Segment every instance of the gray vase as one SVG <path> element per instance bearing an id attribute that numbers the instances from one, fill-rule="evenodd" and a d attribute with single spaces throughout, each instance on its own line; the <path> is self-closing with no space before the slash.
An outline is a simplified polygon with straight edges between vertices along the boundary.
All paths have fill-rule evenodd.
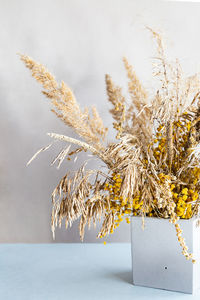
<path id="1" fill-rule="evenodd" d="M 183 220 L 178 221 L 183 232 L 182 234 L 190 253 L 193 253 L 196 260 L 194 265 L 191 260 L 187 260 L 181 253 L 182 250 L 177 239 L 176 232 L 174 225 L 170 223 L 168 219 L 164 219 L 145 217 L 145 229 L 142 228 L 142 217 L 131 217 L 131 223 L 132 256 L 133 285 L 137 285 L 156 288 L 193 294 L 200 286 L 200 228 L 197 224 L 197 219 Z"/>

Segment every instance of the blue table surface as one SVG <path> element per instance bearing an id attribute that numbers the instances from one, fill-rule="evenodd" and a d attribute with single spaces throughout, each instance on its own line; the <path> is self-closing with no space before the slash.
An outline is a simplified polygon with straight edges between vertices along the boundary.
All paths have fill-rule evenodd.
<path id="1" fill-rule="evenodd" d="M 90 299 L 94 300 L 99 299 L 115 299 L 171 299 L 200 299 L 200 292 L 194 296 L 186 294 L 135 286 L 132 285 L 131 263 L 131 248 L 130 244 L 81 244 L 0 244 L 0 300 L 43 300 Z"/>

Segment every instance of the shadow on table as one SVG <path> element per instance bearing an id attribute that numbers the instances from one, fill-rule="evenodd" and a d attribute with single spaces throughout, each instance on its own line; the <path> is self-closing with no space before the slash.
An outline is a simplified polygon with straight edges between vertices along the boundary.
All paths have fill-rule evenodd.
<path id="1" fill-rule="evenodd" d="M 130 271 L 125 271 L 121 272 L 118 272 L 109 274 L 110 276 L 111 277 L 112 277 L 121 281 L 125 282 L 129 284 L 132 284 L 132 272 Z"/>
<path id="2" fill-rule="evenodd" d="M 133 295 L 137 295 L 138 297 L 142 297 L 142 299 L 144 299 L 143 297 L 149 297 L 149 295 L 150 295 L 156 299 L 160 300 L 162 296 L 162 298 L 171 299 L 171 300 L 176 298 L 176 299 L 180 298 L 181 299 L 190 299 L 188 298 L 193 296 L 191 295 L 170 291 L 159 289 L 146 287 L 138 286 L 134 286 L 133 283 L 132 272 L 131 270 L 129 271 L 113 272 L 108 274 L 109 278 L 110 278 L 127 283 L 129 284 L 132 291 Z M 149 299 L 150 300 L 149 298 L 145 298 L 145 299 Z"/>

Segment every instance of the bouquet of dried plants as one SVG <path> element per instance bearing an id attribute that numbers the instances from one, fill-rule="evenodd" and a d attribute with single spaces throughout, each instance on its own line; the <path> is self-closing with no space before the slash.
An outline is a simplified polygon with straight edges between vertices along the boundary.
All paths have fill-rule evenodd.
<path id="1" fill-rule="evenodd" d="M 200 136 L 200 99 L 199 80 L 197 76 L 184 77 L 179 61 L 171 62 L 167 61 L 161 35 L 149 28 L 156 42 L 156 55 L 153 66 L 153 75 L 157 80 L 158 88 L 153 96 L 148 94 L 143 87 L 127 59 L 123 58 L 124 65 L 127 72 L 129 99 L 125 99 L 121 88 L 113 83 L 112 78 L 107 74 L 105 78 L 108 100 L 111 105 L 110 112 L 114 120 L 113 125 L 117 132 L 116 143 L 105 143 L 107 130 L 95 107 L 81 109 L 71 89 L 62 81 L 60 85 L 44 66 L 36 62 L 26 55 L 20 55 L 27 68 L 31 71 L 32 75 L 43 87 L 42 93 L 51 100 L 52 110 L 67 126 L 72 128 L 80 136 L 80 140 L 54 133 L 47 133 L 51 138 L 67 142 L 67 146 L 61 150 L 52 163 L 58 162 L 58 167 L 67 158 L 74 156 L 76 161 L 77 154 L 83 151 L 88 151 L 103 161 L 107 168 L 106 173 L 99 170 L 88 170 L 85 164 L 73 174 L 66 173 L 52 193 L 52 230 L 54 235 L 56 225 L 60 226 L 64 218 L 66 228 L 80 217 L 80 237 L 83 241 L 85 227 L 102 220 L 102 226 L 97 237 L 101 238 L 113 233 L 123 219 L 129 224 L 131 216 L 151 217 L 166 218 L 175 226 L 178 239 L 185 257 L 195 262 L 193 255 L 189 253 L 178 222 L 179 219 L 189 219 L 194 216 L 198 216 L 200 184 L 199 148 Z M 42 151 L 48 149 L 51 145 L 37 151 L 29 163 Z M 70 152 L 70 144 L 76 145 L 76 149 Z"/>

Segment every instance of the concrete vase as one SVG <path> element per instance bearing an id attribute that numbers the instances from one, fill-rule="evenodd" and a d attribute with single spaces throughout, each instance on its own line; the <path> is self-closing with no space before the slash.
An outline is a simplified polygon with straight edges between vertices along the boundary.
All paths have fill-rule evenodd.
<path id="1" fill-rule="evenodd" d="M 132 257 L 133 284 L 136 285 L 156 288 L 192 294 L 200 287 L 200 227 L 197 226 L 197 219 L 183 220 L 179 221 L 180 226 L 183 231 L 182 235 L 185 239 L 189 252 L 193 253 L 196 260 L 195 264 L 185 259 L 181 252 L 182 250 L 178 242 L 174 225 L 170 223 L 168 219 L 150 218 L 146 217 L 144 231 L 142 228 L 142 217 L 132 217 L 131 224 Z"/>

